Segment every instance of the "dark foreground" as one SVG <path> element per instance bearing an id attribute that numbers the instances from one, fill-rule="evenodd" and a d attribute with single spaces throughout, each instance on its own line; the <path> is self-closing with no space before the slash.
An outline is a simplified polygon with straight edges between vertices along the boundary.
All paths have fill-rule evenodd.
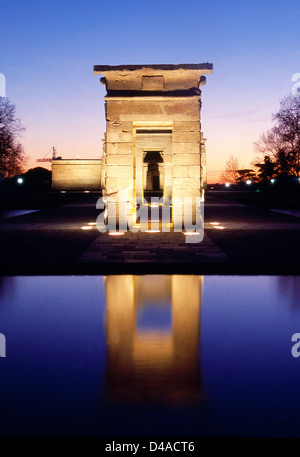
<path id="1" fill-rule="evenodd" d="M 121 237 L 112 237 L 107 234 L 100 234 L 94 226 L 90 231 L 81 228 L 95 221 L 100 212 L 96 208 L 97 194 L 77 195 L 59 201 L 59 206 L 51 206 L 32 213 L 0 220 L 0 248 L 1 256 L 0 273 L 4 275 L 27 274 L 118 274 L 122 273 L 143 274 L 163 273 L 224 274 L 299 274 L 300 245 L 299 240 L 300 218 L 295 216 L 265 208 L 245 204 L 240 201 L 234 201 L 226 194 L 226 198 L 211 194 L 207 195 L 205 205 L 205 234 L 203 242 L 191 244 L 185 242 L 185 237 L 180 233 L 127 233 Z M 216 229 L 210 222 L 218 222 L 226 228 L 222 230 Z"/>

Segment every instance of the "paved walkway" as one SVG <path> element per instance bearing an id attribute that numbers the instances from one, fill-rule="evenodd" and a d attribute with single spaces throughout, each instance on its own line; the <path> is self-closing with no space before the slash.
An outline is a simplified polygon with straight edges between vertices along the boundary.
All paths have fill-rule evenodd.
<path id="1" fill-rule="evenodd" d="M 230 261 L 226 254 L 206 235 L 201 243 L 185 243 L 185 236 L 181 233 L 146 233 L 142 232 L 132 233 L 130 231 L 121 236 L 115 237 L 106 233 L 99 235 L 89 248 L 79 259 L 77 263 L 84 264 L 102 265 L 113 264 L 136 264 L 170 265 L 174 264 L 181 265 L 187 265 L 203 263 L 226 263 Z"/>
<path id="2" fill-rule="evenodd" d="M 184 235 L 180 233 L 135 233 L 127 232 L 124 236 L 115 237 L 99 233 L 93 224 L 100 212 L 95 209 L 96 197 L 91 196 L 89 202 L 80 202 L 46 209 L 21 216 L 8 218 L 0 222 L 0 274 L 103 274 L 138 273 L 241 274 L 300 274 L 300 218 L 298 217 L 242 204 L 216 197 L 208 196 L 205 205 L 205 236 L 201 243 L 186 243 Z"/>

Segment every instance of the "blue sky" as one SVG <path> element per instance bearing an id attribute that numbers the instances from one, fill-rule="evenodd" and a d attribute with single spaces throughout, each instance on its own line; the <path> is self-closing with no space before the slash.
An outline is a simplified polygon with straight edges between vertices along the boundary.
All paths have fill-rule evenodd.
<path id="1" fill-rule="evenodd" d="M 277 111 L 280 99 L 291 93 L 293 74 L 300 72 L 300 48 L 299 44 L 300 0 L 244 0 L 200 0 L 120 1 L 84 0 L 0 0 L 1 28 L 0 72 L 6 76 L 6 96 L 16 104 L 17 113 L 26 128 L 22 141 L 31 159 L 28 166 L 36 166 L 35 159 L 46 155 L 53 145 L 64 158 L 96 158 L 101 155 L 102 139 L 105 128 L 104 113 L 104 101 L 105 89 L 93 73 L 93 65 L 105 65 L 155 63 L 194 63 L 211 62 L 214 66 L 213 75 L 207 75 L 207 84 L 202 89 L 202 128 L 206 141 L 209 180 L 216 181 L 230 154 L 239 157 L 240 166 L 248 166 L 254 157 L 253 142 L 271 126 L 271 114 Z"/>

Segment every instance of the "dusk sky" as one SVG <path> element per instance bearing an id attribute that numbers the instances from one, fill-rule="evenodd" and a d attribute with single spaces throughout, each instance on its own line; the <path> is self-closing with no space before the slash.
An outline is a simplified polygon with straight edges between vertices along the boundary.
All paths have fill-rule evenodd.
<path id="1" fill-rule="evenodd" d="M 59 155 L 65 158 L 100 158 L 102 153 L 102 140 L 105 129 L 104 108 L 105 89 L 93 72 L 93 65 L 148 64 L 213 63 L 213 73 L 207 76 L 207 83 L 202 89 L 202 103 L 201 121 L 207 149 L 208 182 L 216 182 L 230 155 L 238 156 L 240 167 L 249 167 L 255 156 L 253 142 L 272 125 L 271 117 L 279 109 L 279 100 L 291 93 L 293 75 L 300 72 L 300 0 L 205 0 L 103 1 L 99 0 L 0 0 L 1 29 L 0 72 L 6 77 L 6 95 L 16 106 L 18 116 L 26 128 L 21 140 L 30 159 L 28 167 L 47 166 L 47 163 L 36 164 L 36 159 L 44 157 L 54 145 Z"/>

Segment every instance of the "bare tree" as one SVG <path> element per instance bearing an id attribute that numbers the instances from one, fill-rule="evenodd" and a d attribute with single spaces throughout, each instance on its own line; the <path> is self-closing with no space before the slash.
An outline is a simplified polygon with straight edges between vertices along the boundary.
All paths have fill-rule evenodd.
<path id="1" fill-rule="evenodd" d="M 272 116 L 272 118 L 275 124 L 273 128 L 261 136 L 259 140 L 254 145 L 256 151 L 264 156 L 269 156 L 272 161 L 276 163 L 277 167 L 277 172 L 286 174 L 299 176 L 300 172 L 300 96 L 289 96 L 280 101 L 280 108 L 278 112 Z"/>
<path id="2" fill-rule="evenodd" d="M 18 142 L 18 138 L 24 129 L 21 124 L 20 120 L 16 118 L 15 109 L 15 105 L 11 103 L 6 97 L 0 97 L 0 174 L 4 177 L 10 177 L 23 172 L 27 158 L 22 145 Z"/>
<path id="3" fill-rule="evenodd" d="M 280 109 L 274 116 L 273 114 L 273 119 L 276 123 L 274 130 L 278 135 L 280 135 L 286 146 L 288 148 L 298 154 L 300 153 L 300 96 L 289 96 L 280 101 Z"/>
<path id="4" fill-rule="evenodd" d="M 265 156 L 267 155 L 271 156 L 276 159 L 278 154 L 281 150 L 285 150 L 286 146 L 279 133 L 272 129 L 261 135 L 260 139 L 254 143 L 255 150 L 261 155 Z"/>
<path id="5" fill-rule="evenodd" d="M 227 161 L 226 160 L 226 164 L 224 172 L 220 175 L 220 179 L 221 183 L 227 183 L 225 182 L 232 183 L 237 183 L 239 179 L 239 175 L 238 170 L 239 169 L 238 158 L 231 155 Z"/>

